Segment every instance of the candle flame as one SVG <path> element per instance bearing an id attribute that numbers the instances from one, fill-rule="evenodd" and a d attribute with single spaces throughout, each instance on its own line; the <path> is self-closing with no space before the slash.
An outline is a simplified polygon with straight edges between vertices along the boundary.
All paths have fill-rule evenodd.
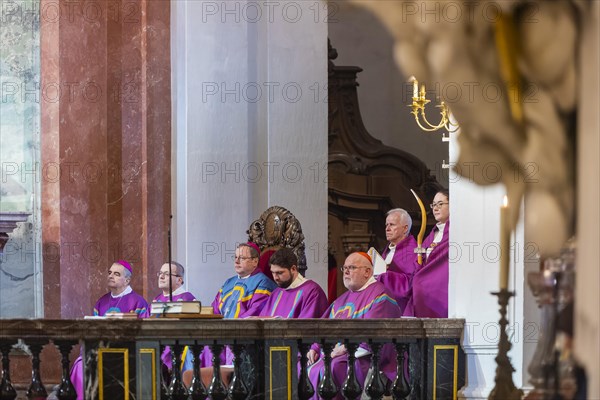
<path id="1" fill-rule="evenodd" d="M 503 200 L 503 207 L 506 208 L 508 207 L 508 199 L 506 195 L 504 195 Z"/>

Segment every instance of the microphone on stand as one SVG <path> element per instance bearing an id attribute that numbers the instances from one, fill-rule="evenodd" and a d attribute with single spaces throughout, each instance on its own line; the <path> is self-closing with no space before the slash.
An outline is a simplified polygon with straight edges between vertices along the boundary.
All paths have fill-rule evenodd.
<path id="1" fill-rule="evenodd" d="M 171 272 L 173 263 L 172 256 L 172 238 L 171 233 L 173 216 L 169 215 L 169 222 L 167 237 L 168 241 L 168 254 L 169 276 L 169 296 L 168 301 L 153 303 L 152 312 L 153 314 L 162 315 L 162 317 L 181 318 L 199 318 L 202 313 L 202 317 L 209 318 L 219 318 L 211 313 L 206 312 L 202 312 L 201 302 L 194 299 L 190 301 L 190 300 L 181 300 L 173 301 L 173 282 L 171 278 Z M 179 271 L 180 265 L 176 263 L 176 271 Z M 183 275 L 176 275 L 179 277 L 183 277 Z M 210 311 L 212 311 L 212 307 L 210 307 Z"/>
<path id="2" fill-rule="evenodd" d="M 172 293 L 173 293 L 172 286 L 171 271 L 172 265 L 172 261 L 171 240 L 171 224 L 173 216 L 171 214 L 170 216 L 168 232 L 168 252 L 169 276 L 169 302 L 173 302 Z"/>

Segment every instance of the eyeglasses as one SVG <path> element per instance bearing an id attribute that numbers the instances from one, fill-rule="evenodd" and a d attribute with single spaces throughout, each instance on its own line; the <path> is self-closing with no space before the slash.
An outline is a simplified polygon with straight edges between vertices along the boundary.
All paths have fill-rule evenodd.
<path id="1" fill-rule="evenodd" d="M 180 277 L 180 275 L 176 274 L 169 274 L 169 272 L 157 272 L 156 276 L 160 278 L 161 277 L 166 277 L 168 275 L 178 277 Z"/>
<path id="2" fill-rule="evenodd" d="M 243 261 L 249 259 L 256 258 L 254 257 L 237 256 L 233 256 L 230 258 L 234 261 Z"/>
<path id="3" fill-rule="evenodd" d="M 348 271 L 353 272 L 357 269 L 362 268 L 370 268 L 367 266 L 362 266 L 348 265 L 344 265 L 340 267 L 341 272 L 344 272 Z"/>
<path id="4" fill-rule="evenodd" d="M 430 204 L 430 208 L 432 209 L 436 208 L 440 208 L 444 205 L 449 204 L 448 202 L 436 202 L 438 203 L 434 203 Z"/>

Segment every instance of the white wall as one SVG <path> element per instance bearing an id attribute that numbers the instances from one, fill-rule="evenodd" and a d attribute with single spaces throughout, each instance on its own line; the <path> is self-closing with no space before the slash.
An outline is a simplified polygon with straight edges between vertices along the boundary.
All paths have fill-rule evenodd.
<path id="1" fill-rule="evenodd" d="M 187 287 L 204 303 L 210 302 L 225 279 L 233 275 L 233 254 L 237 243 L 246 241 L 248 226 L 270 205 L 286 206 L 300 221 L 306 238 L 308 270 L 307 275 L 325 287 L 327 275 L 326 254 L 314 254 L 309 247 L 327 249 L 327 187 L 324 173 L 327 161 L 327 105 L 323 100 L 327 92 L 322 91 L 319 99 L 314 99 L 316 84 L 323 90 L 327 81 L 327 28 L 324 11 L 320 19 L 315 19 L 316 4 L 325 10 L 325 3 L 225 1 L 172 1 L 172 22 L 174 174 L 173 194 L 174 214 L 174 257 L 188 267 Z"/>
<path id="2" fill-rule="evenodd" d="M 466 385 L 460 392 L 461 398 L 476 399 L 487 399 L 494 385 L 496 363 L 494 359 L 497 354 L 499 335 L 499 308 L 496 296 L 490 294 L 499 290 L 499 263 L 500 209 L 505 191 L 504 186 L 499 185 L 484 187 L 478 186 L 467 178 L 458 176 L 452 171 L 450 177 L 450 213 L 452 222 L 450 232 L 449 318 L 466 318 L 463 342 L 463 348 L 466 354 Z M 511 254 L 509 290 L 516 291 L 516 297 L 511 298 L 507 312 L 509 323 L 507 331 L 513 347 L 509 354 L 516 371 L 513 375 L 513 381 L 518 388 L 527 384 L 527 367 L 530 360 L 524 356 L 524 350 L 535 347 L 535 343 L 524 343 L 524 311 L 526 298 L 524 286 L 524 259 L 525 253 L 523 221 L 522 217 L 511 239 Z M 450 145 L 450 158 L 452 163 L 456 161 L 459 149 L 456 140 L 457 134 L 452 134 Z"/>

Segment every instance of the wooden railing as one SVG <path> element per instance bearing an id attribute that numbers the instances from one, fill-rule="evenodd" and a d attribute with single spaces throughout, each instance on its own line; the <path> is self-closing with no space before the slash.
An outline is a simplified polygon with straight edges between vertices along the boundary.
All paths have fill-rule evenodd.
<path id="1" fill-rule="evenodd" d="M 69 353 L 74 345 L 81 343 L 83 348 L 86 400 L 106 400 L 203 399 L 208 397 L 214 399 L 309 399 L 314 392 L 324 399 L 334 398 L 340 392 L 348 398 L 358 398 L 363 392 L 370 398 L 453 399 L 464 382 L 464 354 L 460 346 L 464 321 L 460 319 L 409 319 L 346 320 L 258 320 L 183 320 L 161 319 L 131 320 L 0 320 L 0 350 L 2 354 L 2 381 L 0 385 L 0 400 L 16 399 L 16 393 L 11 382 L 9 366 L 12 346 L 19 340 L 29 347 L 33 364 L 27 398 L 45 399 L 47 395 L 40 372 L 40 352 L 44 346 L 52 344 L 60 350 L 63 376 L 55 394 L 60 399 L 74 399 L 73 388 L 69 378 Z M 161 382 L 161 352 L 167 344 L 173 350 L 174 365 L 178 365 L 185 344 L 196 355 L 205 344 L 211 346 L 214 354 L 219 354 L 224 345 L 229 345 L 235 356 L 233 378 L 229 387 L 223 385 L 217 356 L 213 366 L 213 380 L 207 389 L 199 378 L 198 364 L 194 363 L 194 380 L 189 391 L 182 383 L 180 374 L 176 368 L 169 382 Z M 350 355 L 348 373 L 344 383 L 335 385 L 328 369 L 331 360 L 329 353 L 336 343 L 345 343 Z M 325 355 L 325 373 L 318 387 L 313 387 L 307 378 L 307 352 L 312 343 L 320 343 Z M 389 342 L 396 348 L 397 370 L 396 379 L 386 386 L 377 372 L 379 349 Z M 360 387 L 355 377 L 353 350 L 361 343 L 369 343 L 372 354 L 370 378 Z M 404 359 L 408 355 L 408 370 L 405 374 Z"/>

